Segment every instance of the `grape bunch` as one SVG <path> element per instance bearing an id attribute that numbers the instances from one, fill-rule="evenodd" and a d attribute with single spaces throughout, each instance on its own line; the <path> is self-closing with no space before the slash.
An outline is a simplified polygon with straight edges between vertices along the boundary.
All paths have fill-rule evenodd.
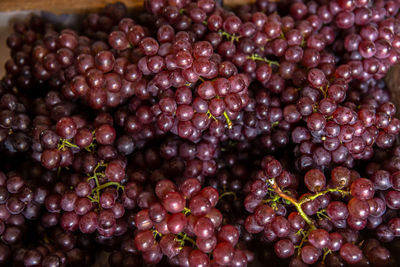
<path id="1" fill-rule="evenodd" d="M 266 262 L 279 266 L 399 266 L 400 225 L 400 123 L 395 98 L 387 76 L 391 67 L 399 62 L 400 42 L 400 2 L 396 0 L 346 0 L 280 1 L 260 0 L 232 8 L 214 0 L 145 0 L 141 11 L 130 10 L 122 3 L 107 4 L 102 10 L 83 15 L 74 29 L 33 14 L 28 20 L 15 22 L 6 42 L 10 52 L 0 86 L 0 266 L 54 267 L 85 266 L 259 266 Z"/>
<path id="2" fill-rule="evenodd" d="M 123 162 L 116 160 L 107 163 L 99 162 L 95 167 L 92 174 L 88 176 L 77 174 L 72 174 L 75 178 L 71 186 L 74 190 L 68 190 L 68 184 L 58 183 L 53 192 L 49 192 L 44 201 L 47 212 L 44 217 L 47 216 L 43 223 L 46 227 L 51 227 L 58 224 L 66 231 L 74 232 L 78 230 L 84 234 L 91 234 L 97 230 L 98 234 L 107 237 L 115 235 L 119 236 L 125 233 L 127 229 L 127 225 L 125 221 L 120 219 L 125 215 L 125 206 L 122 199 L 130 196 L 132 198 L 137 192 L 138 188 L 135 183 L 128 183 L 124 186 L 120 182 L 125 179 L 125 171 Z M 126 186 L 126 193 L 121 194 L 121 190 L 125 190 Z"/>
<path id="3" fill-rule="evenodd" d="M 36 220 L 40 218 L 41 206 L 43 203 L 43 190 L 42 190 L 33 184 L 22 175 L 15 171 L 11 171 L 6 174 L 1 171 L 1 206 L 0 231 L 5 244 L 12 246 L 22 241 L 24 232 L 27 231 L 25 221 L 32 220 Z"/>
<path id="4" fill-rule="evenodd" d="M 354 244 L 348 236 L 349 232 L 353 234 L 356 240 L 360 239 L 359 232 L 366 227 L 376 231 L 376 236 L 383 242 L 392 241 L 397 232 L 398 222 L 397 218 L 388 219 L 388 225 L 382 223 L 382 217 L 386 211 L 385 201 L 389 204 L 390 197 L 384 200 L 376 196 L 374 184 L 370 179 L 361 178 L 359 174 L 344 167 L 336 167 L 331 172 L 329 181 L 319 169 L 311 169 L 304 176 L 304 182 L 308 192 L 298 196 L 296 177 L 286 172 L 278 160 L 267 156 L 262 161 L 262 173 L 250 185 L 249 192 L 244 201 L 244 205 L 247 212 L 251 213 L 244 222 L 244 226 L 249 233 L 253 234 L 262 233 L 262 237 L 267 242 L 273 242 L 276 255 L 281 258 L 292 258 L 291 265 L 298 261 L 308 264 L 315 264 L 320 260 L 329 262 L 334 256 L 336 261 L 342 261 L 352 264 L 358 263 L 366 257 L 373 262 L 381 260 L 386 264 L 391 264 L 387 256 L 381 259 L 382 254 L 372 255 L 363 254 L 362 249 Z M 379 170 L 374 173 L 374 177 L 383 177 L 383 171 Z M 386 255 L 390 253 L 376 240 L 377 246 L 383 249 Z"/>
<path id="5" fill-rule="evenodd" d="M 212 262 L 221 265 L 247 265 L 248 259 L 244 251 L 235 248 L 239 238 L 239 232 L 237 228 L 228 224 L 221 226 L 223 218 L 221 212 L 214 207 L 218 204 L 219 193 L 214 187 L 206 187 L 202 188 L 198 180 L 193 178 L 189 178 L 183 182 L 179 188 L 170 180 L 160 180 L 155 187 L 155 193 L 160 200 L 152 204 L 148 209 L 144 209 L 136 214 L 135 221 L 138 232 L 135 236 L 135 243 L 138 250 L 142 252 L 146 262 L 158 261 L 159 256 L 166 255 L 171 261 L 184 266 L 206 266 L 210 264 L 210 260 L 208 254 L 212 255 Z"/>
<path id="6" fill-rule="evenodd" d="M 0 89 L 1 117 L 0 142 L 3 150 L 10 154 L 29 151 L 30 143 L 29 133 L 31 125 L 31 120 L 27 113 L 28 111 L 23 99 L 13 92 L 9 90 L 6 84 L 0 83 Z"/>
<path id="7" fill-rule="evenodd" d="M 399 132 L 399 121 L 394 116 L 396 112 L 396 108 L 394 104 L 388 101 L 382 101 L 369 97 L 366 95 L 361 95 L 357 101 L 344 101 L 343 104 L 338 104 L 329 98 L 323 98 L 315 107 L 309 97 L 302 97 L 297 104 L 297 108 L 301 114 L 308 115 L 306 126 L 297 126 L 292 132 L 292 138 L 293 142 L 299 144 L 296 148 L 296 151 L 299 156 L 298 163 L 298 169 L 305 169 L 311 166 L 329 166 L 332 161 L 335 165 L 342 164 L 350 168 L 354 167 L 354 159 L 360 159 L 367 160 L 372 158 L 374 145 L 383 149 L 388 149 L 393 146 L 395 137 Z"/>

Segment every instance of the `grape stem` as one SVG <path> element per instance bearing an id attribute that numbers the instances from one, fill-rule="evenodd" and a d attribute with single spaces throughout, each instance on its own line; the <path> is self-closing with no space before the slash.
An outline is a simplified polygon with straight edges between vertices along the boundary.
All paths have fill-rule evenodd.
<path id="1" fill-rule="evenodd" d="M 92 141 L 92 143 L 84 148 L 84 149 L 90 153 L 94 153 L 96 150 L 96 143 L 95 145 Z"/>
<path id="2" fill-rule="evenodd" d="M 318 218 L 319 219 L 321 220 L 323 218 L 327 218 L 325 219 L 331 220 L 330 218 L 326 213 L 326 209 L 321 209 L 323 210 L 319 210 L 316 214 Z"/>
<path id="3" fill-rule="evenodd" d="M 180 233 L 178 234 L 177 235 L 177 241 L 180 242 L 181 246 L 184 246 L 184 242 L 187 241 L 189 241 L 191 243 L 193 247 L 196 247 L 196 242 L 185 233 L 186 234 Z"/>
<path id="4" fill-rule="evenodd" d="M 229 129 L 231 129 L 233 124 L 228 115 L 225 110 L 223 114 L 225 118 Z"/>
<path id="5" fill-rule="evenodd" d="M 184 210 L 182 211 L 185 216 L 190 213 L 191 213 L 191 210 L 188 208 L 184 207 Z"/>
<path id="6" fill-rule="evenodd" d="M 308 232 L 304 232 L 301 228 L 298 233 L 301 233 L 299 234 L 303 235 L 302 239 L 299 245 L 298 245 L 294 247 L 298 249 L 298 256 L 300 256 L 301 250 L 301 249 L 306 241 L 307 241 L 308 237 L 308 236 L 312 230 L 315 230 L 312 228 L 310 228 L 306 231 Z"/>
<path id="7" fill-rule="evenodd" d="M 124 186 L 120 184 L 117 182 L 108 182 L 103 184 L 99 186 L 98 186 L 91 191 L 99 191 L 105 188 L 112 186 L 116 186 L 118 191 L 118 189 L 120 189 L 124 190 Z"/>
<path id="8" fill-rule="evenodd" d="M 322 263 L 325 263 L 325 258 L 326 260 L 327 255 L 331 254 L 332 252 L 330 249 L 326 249 L 324 252 L 322 260 Z"/>
<path id="9" fill-rule="evenodd" d="M 222 30 L 219 30 L 219 33 L 223 36 L 224 36 L 229 40 L 232 42 L 238 42 L 241 37 L 242 36 L 238 36 L 234 34 L 230 34 Z"/>
<path id="10" fill-rule="evenodd" d="M 124 186 L 116 182 L 108 182 L 101 185 L 99 185 L 92 189 L 91 195 L 93 196 L 88 196 L 88 197 L 92 202 L 96 202 L 99 203 L 100 192 L 101 190 L 111 186 L 116 186 L 118 191 L 120 189 L 124 190 Z"/>
<path id="11" fill-rule="evenodd" d="M 275 194 L 269 194 L 270 197 L 268 199 L 264 200 L 263 199 L 263 203 L 267 203 L 269 205 L 275 210 L 277 210 L 277 204 L 280 199 L 281 201 L 281 197 L 279 195 Z M 275 190 L 270 189 L 273 191 Z M 286 200 L 285 200 L 283 201 L 288 201 Z"/>
<path id="12" fill-rule="evenodd" d="M 93 179 L 94 179 L 96 183 L 96 187 L 99 187 L 100 185 L 98 180 L 98 176 L 103 177 L 104 175 L 105 174 L 101 172 L 97 172 L 100 167 L 105 167 L 108 165 L 106 164 L 102 161 L 100 161 L 96 166 L 93 171 L 93 175 L 91 176 L 88 174 L 89 177 L 88 177 L 87 181 L 89 181 Z"/>
<path id="13" fill-rule="evenodd" d="M 124 190 L 124 186 L 117 182 L 107 182 L 103 184 L 100 185 L 98 177 L 103 177 L 105 176 L 104 172 L 98 172 L 98 169 L 103 167 L 107 167 L 108 164 L 106 164 L 102 161 L 100 161 L 96 166 L 93 171 L 93 175 L 88 175 L 87 181 L 94 180 L 95 180 L 96 188 L 95 186 L 92 190 L 91 194 L 92 195 L 87 197 L 93 202 L 95 202 L 99 203 L 100 192 L 101 190 L 111 186 L 116 186 L 118 191 L 120 189 Z"/>
<path id="14" fill-rule="evenodd" d="M 47 233 L 45 233 L 43 239 L 44 243 L 47 244 L 51 244 L 51 242 L 49 238 L 48 237 Z"/>
<path id="15" fill-rule="evenodd" d="M 309 196 L 303 198 L 299 203 L 301 205 L 309 201 L 315 200 L 317 198 L 331 192 L 336 192 L 340 193 L 343 197 L 347 195 L 350 195 L 350 193 L 349 191 L 343 190 L 336 188 L 330 188 L 323 191 L 318 192 L 313 195 Z"/>
<path id="16" fill-rule="evenodd" d="M 236 199 L 237 201 L 237 197 L 235 192 L 227 191 L 229 192 L 225 192 L 219 196 L 219 199 L 221 199 L 226 196 L 231 195 L 233 195 L 235 201 Z"/>
<path id="17" fill-rule="evenodd" d="M 70 142 L 69 140 L 61 138 L 60 140 L 60 144 L 57 145 L 57 149 L 60 150 L 65 150 L 66 147 L 71 148 L 79 148 L 78 146 Z"/>
<path id="18" fill-rule="evenodd" d="M 207 114 L 209 118 L 211 118 L 216 121 L 218 121 L 216 117 L 215 116 L 211 114 L 210 110 L 209 110 L 205 113 Z"/>
<path id="19" fill-rule="evenodd" d="M 155 229 L 154 230 L 153 228 L 152 233 L 154 237 L 155 240 L 158 236 L 162 237 L 162 234 L 158 231 Z"/>
<path id="20" fill-rule="evenodd" d="M 275 65 L 279 67 L 281 65 L 276 61 L 272 61 L 264 57 L 262 57 L 257 54 L 251 54 L 253 55 L 246 57 L 249 59 L 255 61 L 261 61 L 265 62 L 270 66 Z"/>
<path id="21" fill-rule="evenodd" d="M 275 192 L 277 194 L 282 198 L 288 201 L 295 206 L 295 207 L 299 213 L 299 214 L 306 222 L 306 223 L 310 225 L 310 229 L 313 228 L 314 230 L 315 226 L 314 223 L 302 209 L 301 207 L 301 203 L 300 203 L 294 198 L 293 197 L 286 194 L 279 188 L 275 181 L 275 178 L 272 178 L 268 180 L 271 187 Z"/>
<path id="22" fill-rule="evenodd" d="M 343 196 L 349 195 L 351 193 L 348 191 L 336 188 L 329 188 L 323 191 L 318 192 L 313 195 L 309 196 L 303 198 L 299 201 L 283 192 L 276 183 L 275 178 L 272 178 L 268 180 L 268 181 L 271 187 L 276 194 L 283 199 L 287 200 L 289 202 L 293 205 L 294 205 L 297 210 L 298 211 L 300 216 L 305 220 L 307 224 L 309 224 L 311 230 L 316 228 L 313 222 L 303 210 L 301 206 L 305 203 L 313 200 L 328 193 L 335 192 L 339 192 Z M 323 211 L 317 215 L 319 215 L 324 216 Z M 329 217 L 325 215 L 325 216 L 329 218 Z"/>

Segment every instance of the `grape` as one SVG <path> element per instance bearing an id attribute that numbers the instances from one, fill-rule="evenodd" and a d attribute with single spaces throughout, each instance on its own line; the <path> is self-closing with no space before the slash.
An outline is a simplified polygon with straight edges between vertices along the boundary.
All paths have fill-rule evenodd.
<path id="1" fill-rule="evenodd" d="M 375 189 L 384 190 L 388 189 L 393 186 L 392 185 L 390 179 L 390 173 L 384 170 L 379 170 L 375 172 L 374 172 L 370 179 L 373 181 Z"/>
<path id="2" fill-rule="evenodd" d="M 390 228 L 386 225 L 380 225 L 376 230 L 376 235 L 378 238 L 380 240 L 384 242 L 389 242 L 393 240 L 394 239 L 394 235 Z"/>
<path id="3" fill-rule="evenodd" d="M 310 170 L 305 174 L 304 179 L 305 183 L 307 187 L 310 191 L 315 192 L 322 190 L 325 186 L 326 182 L 324 174 L 321 171 L 317 170 Z"/>
<path id="4" fill-rule="evenodd" d="M 294 246 L 292 242 L 290 240 L 286 239 L 280 239 L 274 246 L 274 250 L 278 257 L 283 258 L 287 258 L 294 254 Z"/>
<path id="5" fill-rule="evenodd" d="M 196 245 L 201 251 L 205 253 L 209 253 L 213 251 L 215 248 L 217 244 L 217 240 L 215 236 L 210 237 L 212 238 L 206 239 L 197 239 L 196 241 Z"/>
<path id="6" fill-rule="evenodd" d="M 171 258 L 179 254 L 180 250 L 179 248 L 179 244 L 174 240 L 175 236 L 171 234 L 169 235 L 163 236 L 159 243 L 162 253 L 168 257 Z"/>
<path id="7" fill-rule="evenodd" d="M 361 200 L 366 200 L 371 199 L 374 195 L 374 190 L 373 183 L 369 180 L 364 178 L 360 178 L 356 180 L 351 184 L 350 191 L 352 195 L 353 196 Z"/>
<path id="8" fill-rule="evenodd" d="M 155 241 L 154 242 L 154 238 L 151 232 L 149 231 L 144 231 L 135 236 L 135 243 L 139 251 L 148 251 L 153 245 Z"/>
<path id="9" fill-rule="evenodd" d="M 234 247 L 237 243 L 239 239 L 239 231 L 234 226 L 230 225 L 225 225 L 219 230 L 218 235 L 218 240 L 227 242 L 231 244 Z"/>
<path id="10" fill-rule="evenodd" d="M 194 230 L 195 234 L 201 238 L 209 238 L 214 232 L 214 228 L 212 223 L 210 219 L 204 217 L 197 220 L 197 221 L 194 227 Z"/>
<path id="11" fill-rule="evenodd" d="M 340 250 L 340 255 L 347 263 L 352 264 L 359 262 L 362 258 L 362 253 L 360 249 L 356 246 L 354 244 L 348 243 L 344 243 L 346 244 L 343 244 Z"/>
<path id="12" fill-rule="evenodd" d="M 391 219 L 388 223 L 388 226 L 395 236 L 398 236 L 400 234 L 400 230 L 399 226 L 400 220 L 399 218 L 395 218 Z"/>
<path id="13" fill-rule="evenodd" d="M 330 242 L 329 237 L 329 233 L 326 231 L 322 229 L 317 229 L 310 232 L 308 239 L 308 240 L 310 243 L 312 245 L 317 248 L 322 249 L 328 246 Z"/>
<path id="14" fill-rule="evenodd" d="M 338 0 L 330 1 L 282 1 L 278 3 L 262 0 L 229 11 L 214 0 L 183 1 L 177 0 L 146 0 L 142 11 L 133 18 L 123 3 L 108 4 L 100 12 L 86 14 L 74 30 L 65 25 L 56 25 L 34 14 L 29 20 L 14 23 L 6 42 L 10 53 L 0 85 L 0 147 L 3 163 L 0 173 L 0 261 L 2 265 L 51 266 L 91 266 L 105 250 L 110 266 L 156 265 L 203 266 L 217 265 L 234 266 L 260 265 L 263 260 L 294 266 L 317 265 L 399 265 L 390 253 L 400 228 L 396 210 L 400 208 L 400 150 L 396 141 L 400 130 L 391 78 L 385 76 L 399 60 L 400 44 L 397 27 L 399 7 L 395 1 Z M 361 242 L 367 235 L 378 238 Z"/>
<path id="15" fill-rule="evenodd" d="M 341 247 L 343 243 L 343 237 L 338 233 L 337 233 L 334 232 L 329 234 L 330 242 L 328 248 L 333 251 L 338 251 Z"/>
<path id="16" fill-rule="evenodd" d="M 386 248 L 381 246 L 377 246 L 376 248 L 370 250 L 369 253 L 366 253 L 366 256 L 372 264 L 377 265 L 381 265 L 388 264 L 388 263 L 390 260 L 390 253 Z"/>
<path id="17" fill-rule="evenodd" d="M 254 212 L 255 216 L 255 219 L 259 225 L 267 225 L 267 224 L 272 222 L 275 217 L 275 212 L 270 206 L 266 205 L 261 205 L 257 207 Z"/>
<path id="18" fill-rule="evenodd" d="M 347 207 L 343 202 L 338 201 L 334 201 L 330 203 L 329 202 L 327 209 L 327 213 L 330 218 L 334 220 L 342 220 L 347 219 L 349 213 Z"/>
<path id="19" fill-rule="evenodd" d="M 347 208 L 348 206 L 349 215 L 359 219 L 365 219 L 368 217 L 369 213 L 369 206 L 367 202 L 356 198 L 352 198 L 349 202 Z"/>
<path id="20" fill-rule="evenodd" d="M 283 217 L 281 216 L 276 216 L 272 223 L 272 228 L 276 235 L 280 237 L 284 237 L 288 235 L 290 229 L 290 225 L 288 221 Z"/>
<path id="21" fill-rule="evenodd" d="M 209 264 L 209 259 L 207 255 L 203 252 L 199 250 L 193 250 L 190 254 L 188 258 L 189 258 L 189 262 L 190 266 L 194 265 L 195 266 L 208 266 Z"/>
<path id="22" fill-rule="evenodd" d="M 309 264 L 311 264 L 316 263 L 320 255 L 319 251 L 314 247 L 310 245 L 305 245 L 301 250 L 301 258 L 304 263 Z"/>
<path id="23" fill-rule="evenodd" d="M 164 207 L 168 212 L 175 213 L 181 212 L 184 208 L 184 200 L 180 193 L 176 192 L 169 192 L 165 194 L 165 195 L 162 202 Z"/>
<path id="24" fill-rule="evenodd" d="M 389 208 L 396 209 L 400 208 L 399 198 L 400 194 L 398 194 L 398 191 L 390 191 L 385 195 L 386 203 Z"/>
<path id="25" fill-rule="evenodd" d="M 234 254 L 234 250 L 231 244 L 227 242 L 219 242 L 213 251 L 213 256 L 216 263 L 223 265 L 229 264 L 233 259 Z"/>

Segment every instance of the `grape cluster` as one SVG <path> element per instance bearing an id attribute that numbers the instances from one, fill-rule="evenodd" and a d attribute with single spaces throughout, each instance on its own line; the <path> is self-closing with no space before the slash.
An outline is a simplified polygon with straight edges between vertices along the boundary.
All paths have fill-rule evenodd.
<path id="1" fill-rule="evenodd" d="M 94 263 L 96 259 L 90 255 L 93 251 L 92 244 L 93 246 L 93 242 L 90 238 L 84 237 L 79 237 L 71 233 L 65 232 L 59 228 L 54 228 L 51 232 L 47 232 L 39 225 L 33 225 L 32 228 L 37 228 L 34 230 L 38 231 L 37 237 L 47 241 L 33 241 L 34 246 L 20 246 L 15 248 L 13 261 L 13 265 L 16 266 L 64 266 L 74 264 L 86 264 L 90 265 Z M 54 240 L 54 243 L 50 244 L 48 240 Z"/>
<path id="2" fill-rule="evenodd" d="M 354 264 L 366 259 L 375 262 L 381 261 L 385 264 L 390 264 L 389 256 L 390 252 L 374 239 L 374 246 L 385 252 L 375 254 L 364 251 L 353 243 L 360 239 L 359 231 L 366 227 L 376 231 L 376 236 L 383 242 L 391 242 L 398 233 L 398 218 L 384 218 L 389 222 L 381 225 L 383 216 L 386 212 L 386 205 L 390 205 L 390 196 L 384 200 L 376 196 L 373 179 L 361 178 L 359 174 L 344 167 L 337 167 L 332 170 L 330 180 L 326 179 L 324 173 L 317 169 L 311 169 L 304 176 L 304 182 L 308 192 L 298 196 L 296 177 L 284 170 L 281 164 L 274 158 L 267 156 L 262 161 L 262 170 L 258 177 L 250 185 L 249 192 L 244 201 L 245 209 L 251 214 L 245 219 L 244 226 L 249 233 L 254 234 L 263 233 L 261 238 L 268 242 L 273 242 L 276 255 L 281 258 L 292 258 L 291 262 L 295 267 L 298 261 L 307 264 L 314 264 L 321 260 L 328 263 L 332 261 L 344 261 L 348 264 Z M 378 170 L 374 173 L 374 177 L 383 177 L 383 170 Z M 390 179 L 389 173 L 385 179 Z M 398 208 L 391 206 L 387 208 Z"/>
<path id="3" fill-rule="evenodd" d="M 398 63 L 400 50 L 400 2 L 396 0 L 271 1 L 259 0 L 252 4 L 229 8 L 214 0 L 146 0 L 141 13 L 131 13 L 123 3 L 107 4 L 101 12 L 84 15 L 80 26 L 74 29 L 54 24 L 35 14 L 27 22 L 16 22 L 7 41 L 10 53 L 0 85 L 0 266 L 96 266 L 107 261 L 109 266 L 257 266 L 266 262 L 280 266 L 399 266 L 400 206 L 400 120 L 396 118 L 397 108 L 384 79 L 392 65 Z"/>
<path id="4" fill-rule="evenodd" d="M 29 132 L 31 125 L 31 120 L 27 114 L 27 108 L 21 97 L 9 90 L 3 82 L 0 85 L 0 93 L 1 113 L 0 118 L 1 122 L 0 137 L 0 142 L 3 150 L 11 154 L 28 151 L 30 146 Z"/>
<path id="5" fill-rule="evenodd" d="M 27 230 L 25 226 L 25 220 L 37 220 L 40 216 L 40 205 L 43 204 L 43 192 L 32 185 L 21 175 L 16 172 L 11 171 L 6 174 L 2 172 L 0 173 L 1 177 L 1 207 L 0 230 L 4 242 L 11 246 L 16 244 L 22 240 L 23 236 L 23 232 Z"/>
<path id="6" fill-rule="evenodd" d="M 179 190 L 171 180 L 160 180 L 155 187 L 155 193 L 159 201 L 154 202 L 148 209 L 144 209 L 137 213 L 135 219 L 138 232 L 135 236 L 135 243 L 138 250 L 142 252 L 144 259 L 148 262 L 156 261 L 164 255 L 181 266 L 206 266 L 210 264 L 210 260 L 207 254 L 212 255 L 212 262 L 221 265 L 247 265 L 248 260 L 245 252 L 235 248 L 239 238 L 239 232 L 237 228 L 228 224 L 221 226 L 223 218 L 221 212 L 214 207 L 218 204 L 219 193 L 214 187 L 202 187 L 197 179 L 189 178 L 182 183 Z"/>
<path id="7" fill-rule="evenodd" d="M 84 234 L 90 234 L 96 231 L 101 235 L 107 237 L 115 235 L 119 236 L 125 233 L 127 229 L 126 221 L 121 220 L 125 213 L 125 207 L 122 201 L 123 198 L 136 193 L 137 188 L 134 183 L 126 183 L 126 195 L 121 196 L 119 191 L 125 188 L 120 182 L 125 178 L 125 170 L 122 161 L 112 161 L 108 163 L 99 162 L 89 177 L 76 174 L 73 187 L 76 190 L 68 190 L 65 185 L 61 184 L 52 192 L 47 195 L 44 203 L 47 211 L 46 216 L 54 220 L 45 226 L 50 227 L 58 223 L 64 230 L 73 232 L 79 229 Z"/>
<path id="8" fill-rule="evenodd" d="M 297 126 L 292 132 L 292 138 L 293 142 L 299 144 L 296 148 L 296 152 L 299 156 L 297 164 L 299 169 L 306 169 L 313 166 L 329 166 L 332 162 L 336 165 L 341 164 L 351 168 L 355 165 L 354 159 L 360 159 L 367 160 L 372 158 L 374 150 L 373 145 L 383 149 L 388 149 L 392 147 L 395 141 L 395 137 L 400 131 L 398 119 L 394 117 L 396 112 L 396 108 L 394 104 L 388 101 L 382 101 L 369 97 L 365 95 L 361 95 L 356 101 L 346 101 L 339 105 L 327 97 L 319 102 L 317 107 L 313 106 L 312 101 L 307 97 L 301 98 L 297 106 L 300 113 L 309 113 L 306 126 Z"/>

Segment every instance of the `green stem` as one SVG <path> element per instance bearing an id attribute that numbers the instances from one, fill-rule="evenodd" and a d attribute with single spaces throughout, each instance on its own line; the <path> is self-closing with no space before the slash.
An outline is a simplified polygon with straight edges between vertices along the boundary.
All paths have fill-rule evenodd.
<path id="1" fill-rule="evenodd" d="M 96 183 L 96 187 L 99 187 L 100 185 L 98 179 L 98 177 L 104 177 L 105 175 L 104 173 L 100 172 L 98 172 L 98 169 L 102 167 L 107 167 L 107 164 L 104 163 L 104 161 L 100 161 L 95 167 L 93 171 L 93 175 L 91 177 L 88 173 L 88 177 L 87 181 L 94 179 Z"/>
<path id="2" fill-rule="evenodd" d="M 112 186 L 116 186 L 118 190 L 119 189 L 120 189 L 124 190 L 124 186 L 116 182 L 108 182 L 103 184 L 99 186 L 98 186 L 91 191 L 97 191 L 97 192 L 105 188 Z"/>
<path id="3" fill-rule="evenodd" d="M 301 201 L 300 203 L 295 199 L 293 197 L 286 194 L 279 188 L 275 181 L 275 178 L 273 178 L 269 180 L 269 182 L 272 188 L 275 192 L 277 194 L 282 198 L 290 202 L 296 208 L 299 213 L 300 216 L 305 220 L 308 225 L 309 223 L 310 229 L 315 229 L 315 226 L 313 222 L 304 211 L 303 212 L 301 205 L 302 205 Z"/>
<path id="4" fill-rule="evenodd" d="M 120 189 L 124 190 L 124 186 L 116 182 L 108 182 L 101 185 L 98 185 L 94 188 L 92 189 L 91 196 L 88 196 L 88 197 L 92 202 L 96 202 L 99 203 L 100 193 L 101 190 L 108 187 L 112 186 L 116 186 L 118 191 Z M 98 184 L 97 175 L 95 175 L 96 183 Z"/>
<path id="5" fill-rule="evenodd" d="M 300 45 L 301 47 L 305 47 L 306 43 L 304 36 L 302 36 L 302 40 Z"/>
<path id="6" fill-rule="evenodd" d="M 99 203 L 99 198 L 98 200 L 97 195 L 94 195 L 94 197 L 88 196 L 88 198 L 91 202 L 95 202 Z"/>
<path id="7" fill-rule="evenodd" d="M 238 36 L 234 34 L 230 34 L 222 30 L 219 30 L 219 33 L 224 37 L 225 37 L 232 42 L 238 42 L 241 37 L 242 36 Z"/>
<path id="8" fill-rule="evenodd" d="M 325 258 L 326 260 L 327 255 L 331 254 L 333 252 L 329 249 L 326 249 L 324 252 L 322 260 L 323 265 L 325 262 Z"/>
<path id="9" fill-rule="evenodd" d="M 96 186 L 96 187 L 100 186 L 97 175 L 101 173 L 94 173 L 93 175 L 88 177 L 87 180 L 87 181 L 94 180 L 95 180 Z"/>
<path id="10" fill-rule="evenodd" d="M 274 128 L 278 126 L 279 125 L 279 121 L 276 121 L 274 122 L 270 125 Z"/>
<path id="11" fill-rule="evenodd" d="M 323 98 L 326 98 L 327 96 L 327 91 L 322 88 L 322 86 L 319 88 L 323 95 Z"/>
<path id="12" fill-rule="evenodd" d="M 279 67 L 280 65 L 277 61 L 273 61 L 266 59 L 268 58 L 261 57 L 257 54 L 252 54 L 252 55 L 247 57 L 247 58 L 252 60 L 255 61 L 260 61 L 265 62 L 269 65 L 271 65 L 269 66 L 275 65 Z"/>
<path id="13" fill-rule="evenodd" d="M 209 118 L 211 118 L 216 121 L 218 121 L 214 115 L 213 116 L 209 110 L 205 113 L 207 114 Z"/>
<path id="14" fill-rule="evenodd" d="M 186 215 L 192 212 L 191 211 L 189 208 L 188 208 L 184 207 L 183 213 Z"/>
<path id="15" fill-rule="evenodd" d="M 316 214 L 318 218 L 319 219 L 321 220 L 322 218 L 326 218 L 330 220 L 332 219 L 326 214 L 326 209 L 321 209 L 323 210 L 319 210 Z"/>
<path id="16" fill-rule="evenodd" d="M 312 230 L 314 230 L 313 228 L 309 228 L 307 231 L 307 232 L 302 231 L 301 233 L 303 236 L 303 237 L 299 245 L 295 247 L 298 249 L 298 256 L 300 256 L 301 250 L 301 249 L 306 241 L 307 241 L 308 237 L 308 236 Z"/>
<path id="17" fill-rule="evenodd" d="M 234 197 L 234 200 L 237 200 L 237 197 L 235 192 L 234 192 L 228 191 L 230 192 L 225 192 L 219 196 L 219 199 L 221 199 L 226 196 L 231 195 L 235 196 Z"/>
<path id="18" fill-rule="evenodd" d="M 225 118 L 229 129 L 231 129 L 233 125 L 233 124 L 228 115 L 226 112 L 225 110 L 223 114 Z"/>
<path id="19" fill-rule="evenodd" d="M 96 146 L 93 142 L 91 144 L 84 148 L 85 150 L 91 153 L 95 152 Z"/>
<path id="20" fill-rule="evenodd" d="M 60 141 L 61 142 L 57 145 L 57 149 L 60 150 L 64 150 L 66 147 L 71 148 L 79 148 L 78 146 L 70 142 L 69 140 L 61 138 Z"/>
<path id="21" fill-rule="evenodd" d="M 323 191 L 321 191 L 313 195 L 309 196 L 306 197 L 302 199 L 299 203 L 301 205 L 309 201 L 315 200 L 317 198 L 328 193 L 338 192 L 338 193 L 342 194 L 342 196 L 350 195 L 350 192 L 345 190 L 343 190 L 336 188 L 330 188 Z"/>
<path id="22" fill-rule="evenodd" d="M 99 168 L 102 167 L 107 167 L 107 164 L 104 163 L 104 161 L 100 161 L 96 166 L 97 167 L 95 167 L 93 172 L 96 173 Z"/>
<path id="23" fill-rule="evenodd" d="M 193 245 L 191 246 L 196 247 L 196 242 L 185 233 L 185 234 L 180 233 L 177 235 L 180 239 L 180 240 L 184 242 L 184 241 L 188 241 Z M 183 244 L 182 245 L 183 247 Z"/>
<path id="24" fill-rule="evenodd" d="M 155 229 L 154 230 L 153 228 L 152 233 L 154 237 L 155 240 L 158 236 L 162 237 L 162 234 Z"/>

